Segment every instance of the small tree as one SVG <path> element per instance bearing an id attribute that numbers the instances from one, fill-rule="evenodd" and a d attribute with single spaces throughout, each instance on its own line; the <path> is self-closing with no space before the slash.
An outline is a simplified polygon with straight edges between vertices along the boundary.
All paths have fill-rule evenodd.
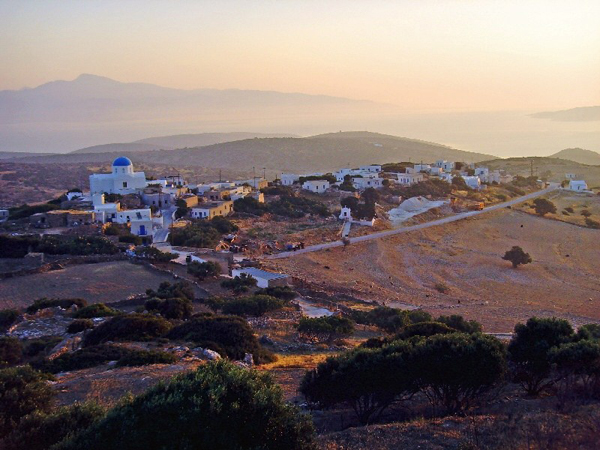
<path id="1" fill-rule="evenodd" d="M 253 277 L 244 273 L 229 280 L 224 280 L 221 284 L 222 287 L 231 289 L 237 294 L 248 292 L 251 287 L 255 287 L 257 284 L 257 280 Z"/>
<path id="2" fill-rule="evenodd" d="M 35 411 L 48 411 L 50 407 L 55 394 L 53 390 L 47 382 L 48 376 L 34 370 L 29 366 L 21 366 L 17 367 L 0 370 L 0 437 L 4 437 L 9 432 L 13 430 L 23 417 Z"/>
<path id="3" fill-rule="evenodd" d="M 341 337 L 351 335 L 354 331 L 354 322 L 345 317 L 331 316 L 322 316 L 324 317 L 312 318 L 302 318 L 297 328 L 299 333 L 308 336 L 316 337 L 316 340 L 330 342 Z"/>
<path id="4" fill-rule="evenodd" d="M 191 261 L 187 266 L 187 272 L 202 281 L 207 278 L 211 278 L 218 277 L 221 272 L 221 267 L 218 263 L 211 261 L 201 262 L 195 261 Z"/>
<path id="5" fill-rule="evenodd" d="M 536 395 L 553 384 L 554 380 L 549 378 L 551 370 L 551 361 L 549 353 L 552 348 L 571 341 L 574 335 L 571 325 L 565 320 L 553 318 L 549 319 L 537 318 L 529 318 L 526 324 L 516 324 L 514 334 L 508 347 L 510 357 L 513 367 L 513 377 L 515 381 L 520 383 L 529 395 Z"/>
<path id="6" fill-rule="evenodd" d="M 506 252 L 502 259 L 509 261 L 512 263 L 513 268 L 517 268 L 519 265 L 531 263 L 532 259 L 530 255 L 523 250 L 520 246 L 513 246 L 511 250 L 506 251 Z"/>
<path id="7" fill-rule="evenodd" d="M 535 210 L 538 215 L 543 217 L 545 215 L 549 213 L 556 213 L 557 209 L 553 202 L 543 198 L 538 198 L 533 201 Z"/>

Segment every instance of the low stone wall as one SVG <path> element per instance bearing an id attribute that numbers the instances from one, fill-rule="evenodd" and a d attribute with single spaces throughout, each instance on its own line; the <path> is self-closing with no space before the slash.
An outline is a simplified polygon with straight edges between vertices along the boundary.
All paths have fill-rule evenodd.
<path id="1" fill-rule="evenodd" d="M 128 260 L 127 256 L 121 253 L 111 255 L 89 255 L 69 256 L 51 261 L 36 267 L 24 268 L 14 271 L 0 273 L 0 279 L 4 279 L 9 278 L 43 273 L 54 270 L 59 270 L 69 265 L 92 264 L 115 261 Z"/>

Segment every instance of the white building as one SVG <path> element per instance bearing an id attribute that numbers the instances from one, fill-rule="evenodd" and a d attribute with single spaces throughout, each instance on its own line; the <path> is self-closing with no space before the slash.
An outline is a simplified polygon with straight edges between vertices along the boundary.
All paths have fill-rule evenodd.
<path id="1" fill-rule="evenodd" d="M 414 166 L 414 170 L 417 172 L 429 172 L 431 165 L 429 164 L 415 164 Z"/>
<path id="2" fill-rule="evenodd" d="M 245 274 L 257 280 L 257 287 L 261 288 L 265 288 L 273 286 L 280 286 L 287 285 L 288 283 L 289 276 L 285 274 L 270 272 L 253 267 L 244 267 L 246 268 L 232 269 L 232 277 L 240 276 Z"/>
<path id="3" fill-rule="evenodd" d="M 339 217 L 340 220 L 347 220 L 351 221 L 352 220 L 351 209 L 348 207 L 342 207 Z"/>
<path id="4" fill-rule="evenodd" d="M 437 166 L 435 167 L 430 167 L 428 170 L 429 174 L 434 175 L 438 175 L 438 176 L 444 172 L 442 168 Z"/>
<path id="5" fill-rule="evenodd" d="M 0 222 L 4 222 L 7 221 L 10 214 L 8 209 L 0 209 Z"/>
<path id="6" fill-rule="evenodd" d="M 352 178 L 352 184 L 355 189 L 361 190 L 369 188 L 373 188 L 377 189 L 383 187 L 383 179 L 376 177 L 358 177 L 356 178 Z"/>
<path id="7" fill-rule="evenodd" d="M 300 176 L 300 175 L 288 173 L 282 173 L 281 176 L 281 184 L 285 186 L 290 186 L 292 185 L 299 180 Z"/>
<path id="8" fill-rule="evenodd" d="M 455 167 L 455 163 L 450 161 L 444 161 L 442 164 L 441 168 L 446 172 L 451 172 Z"/>
<path id="9" fill-rule="evenodd" d="M 124 194 L 133 193 L 137 190 L 145 188 L 148 184 L 144 172 L 134 172 L 132 163 L 130 159 L 126 157 L 119 157 L 113 161 L 112 168 L 112 173 L 108 174 L 93 174 L 89 176 L 90 184 L 90 194 L 105 193 L 111 193 Z"/>
<path id="10" fill-rule="evenodd" d="M 420 182 L 423 181 L 424 177 L 423 174 L 419 173 L 398 173 L 397 176 L 397 183 L 405 186 L 409 186 Z"/>
<path id="11" fill-rule="evenodd" d="M 588 189 L 587 183 L 583 180 L 571 180 L 569 183 L 569 190 L 580 192 L 585 191 L 589 190 Z"/>
<path id="12" fill-rule="evenodd" d="M 449 173 L 443 173 L 439 175 L 439 177 L 440 179 L 449 183 L 452 183 L 453 175 Z"/>
<path id="13" fill-rule="evenodd" d="M 381 165 L 366 165 L 364 166 L 360 166 L 359 170 L 362 171 L 372 173 L 379 173 L 383 170 L 382 169 Z"/>
<path id="14" fill-rule="evenodd" d="M 481 181 L 479 177 L 477 176 L 462 176 L 463 179 L 469 188 L 473 189 L 477 189 L 477 190 L 481 188 Z"/>
<path id="15" fill-rule="evenodd" d="M 321 194 L 325 192 L 330 187 L 330 183 L 326 180 L 311 180 L 303 182 L 302 188 L 311 192 Z"/>
<path id="16" fill-rule="evenodd" d="M 475 169 L 474 175 L 477 176 L 484 177 L 488 175 L 489 173 L 489 168 L 485 167 L 479 167 Z"/>

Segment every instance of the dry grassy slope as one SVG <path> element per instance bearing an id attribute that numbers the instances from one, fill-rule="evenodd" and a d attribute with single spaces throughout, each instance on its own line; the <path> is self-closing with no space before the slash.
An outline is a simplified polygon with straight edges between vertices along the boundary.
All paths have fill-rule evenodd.
<path id="1" fill-rule="evenodd" d="M 576 174 L 577 178 L 586 180 L 589 187 L 600 187 L 600 166 L 596 166 L 581 164 L 577 162 L 563 159 L 547 157 L 526 157 L 522 158 L 512 158 L 483 161 L 481 165 L 486 166 L 493 170 L 499 169 L 504 170 L 513 175 L 530 176 L 532 160 L 536 176 L 541 176 L 547 171 L 551 171 L 550 181 L 564 181 L 566 173 L 572 173 Z"/>
<path id="2" fill-rule="evenodd" d="M 234 170 L 246 170 L 250 167 L 265 168 L 271 170 L 299 172 L 327 171 L 348 165 L 355 166 L 364 164 L 394 162 L 410 160 L 415 161 L 433 161 L 439 159 L 460 160 L 475 162 L 490 158 L 490 155 L 462 151 L 436 144 L 410 139 L 364 132 L 340 133 L 304 138 L 274 138 L 242 140 L 189 149 L 146 152 L 123 153 L 141 163 L 200 166 L 212 168 L 228 168 Z M 102 162 L 111 160 L 120 155 L 116 153 L 84 154 L 79 153 L 35 158 L 22 158 L 19 162 L 50 163 L 63 163 Z M 381 148 L 373 144 L 382 144 Z"/>
<path id="3" fill-rule="evenodd" d="M 498 332 L 511 331 L 515 324 L 532 316 L 558 316 L 568 318 L 577 323 L 600 321 L 600 267 L 598 263 L 600 231 L 582 228 L 513 211 L 504 210 L 467 220 L 408 234 L 295 257 L 270 263 L 276 268 L 312 282 L 319 288 L 346 293 L 365 299 L 390 302 L 394 301 L 420 306 L 436 314 L 460 314 L 483 323 L 487 331 Z M 513 245 L 520 245 L 533 256 L 534 263 L 516 270 L 500 257 Z M 445 283 L 450 289 L 449 293 L 441 294 L 435 288 L 435 283 Z"/>

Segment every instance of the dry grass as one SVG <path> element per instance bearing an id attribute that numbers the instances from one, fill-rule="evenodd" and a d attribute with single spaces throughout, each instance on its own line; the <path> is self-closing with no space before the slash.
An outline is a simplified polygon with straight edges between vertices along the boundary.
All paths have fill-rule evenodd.
<path id="1" fill-rule="evenodd" d="M 315 354 L 277 354 L 277 361 L 267 364 L 261 366 L 261 369 L 268 370 L 287 368 L 296 368 L 311 369 L 315 367 L 320 363 L 324 361 L 329 357 L 334 356 L 332 353 L 319 353 Z"/>

